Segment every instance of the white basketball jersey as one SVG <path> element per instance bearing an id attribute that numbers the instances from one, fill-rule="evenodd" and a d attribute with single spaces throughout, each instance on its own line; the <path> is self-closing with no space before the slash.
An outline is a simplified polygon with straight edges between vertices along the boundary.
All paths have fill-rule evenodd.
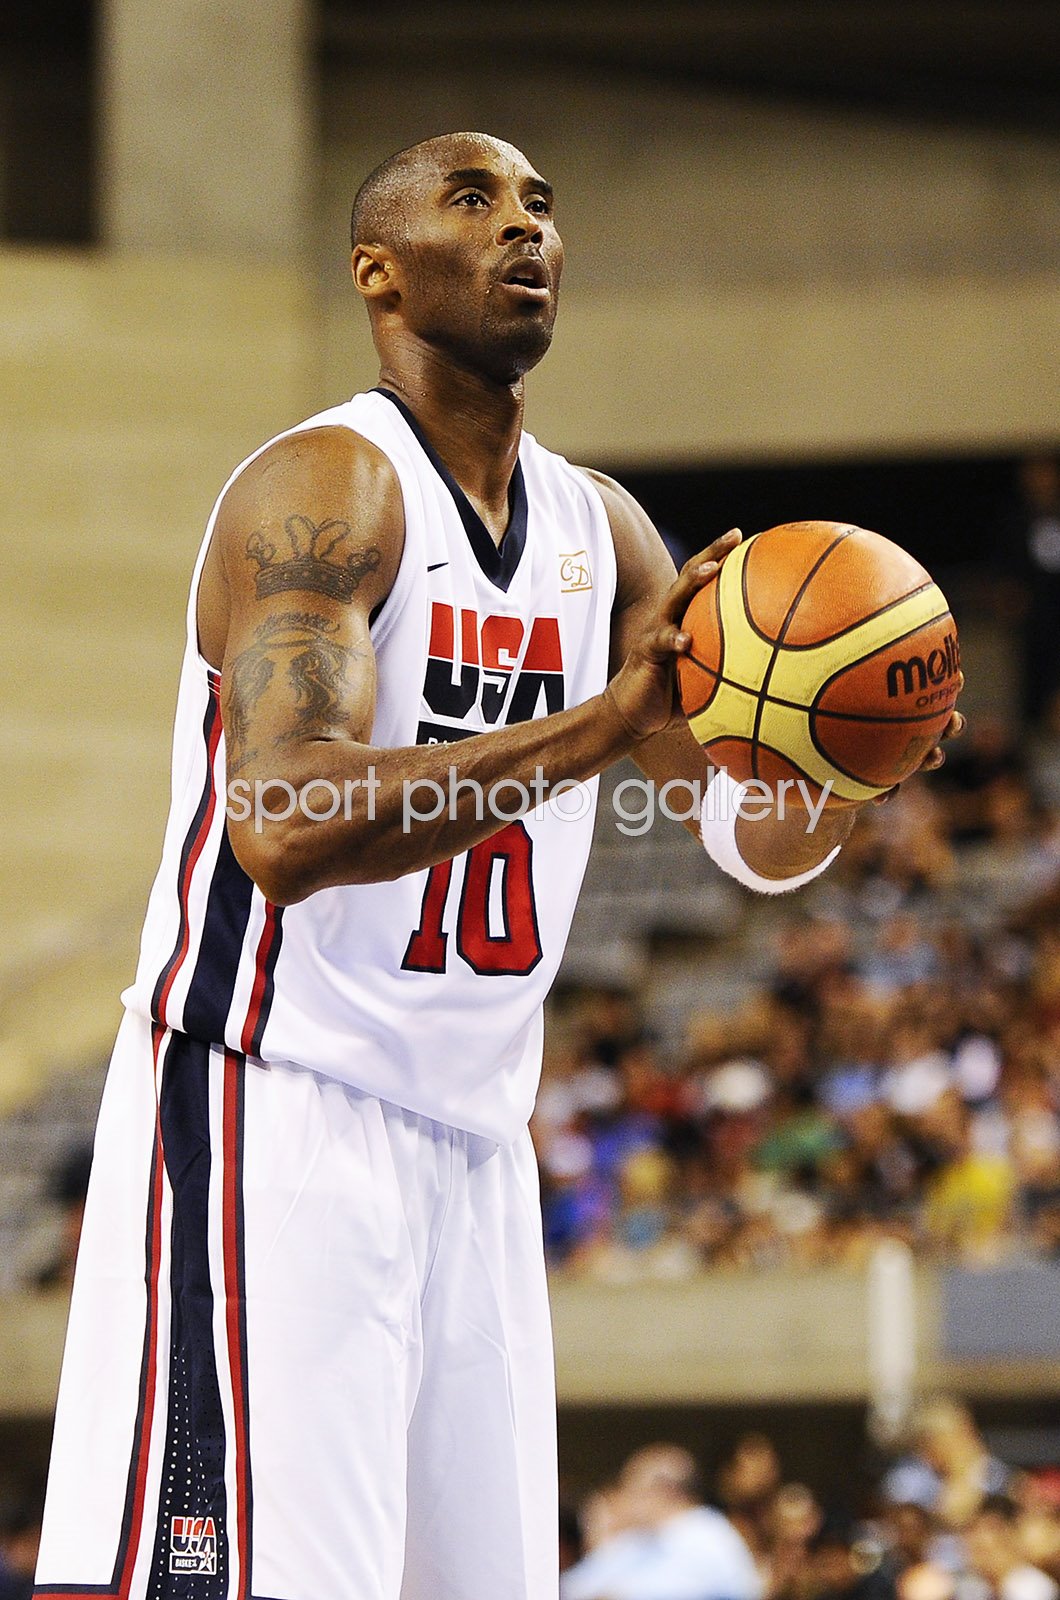
<path id="1" fill-rule="evenodd" d="M 161 863 L 149 901 L 136 979 L 123 998 L 128 1007 L 176 1030 L 262 1060 L 298 1064 L 439 1121 L 508 1143 L 532 1111 L 540 1067 L 541 1005 L 559 966 L 586 863 L 596 802 L 596 780 L 560 795 L 452 861 L 384 883 L 326 888 L 285 909 L 271 905 L 237 863 L 226 833 L 225 749 L 219 702 L 220 675 L 198 654 L 196 618 L 197 584 L 218 511 L 215 505 L 194 572 L 175 727 L 172 800 Z M 509 527 L 499 549 L 406 408 L 392 395 L 376 389 L 309 419 L 290 432 L 326 425 L 348 426 L 382 450 L 394 466 L 404 498 L 405 542 L 396 582 L 370 628 L 379 670 L 372 743 L 381 748 L 450 741 L 574 706 L 601 692 L 607 679 L 615 558 L 606 508 L 588 478 L 524 433 L 511 489 Z M 514 790 L 498 803 L 517 810 Z"/>

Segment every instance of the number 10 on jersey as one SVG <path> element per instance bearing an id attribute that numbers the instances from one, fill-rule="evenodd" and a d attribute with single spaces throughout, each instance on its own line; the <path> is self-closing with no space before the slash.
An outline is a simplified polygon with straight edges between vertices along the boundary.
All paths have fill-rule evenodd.
<path id="1" fill-rule="evenodd" d="M 490 838 L 477 844 L 463 857 L 464 872 L 455 926 L 456 955 L 480 976 L 526 976 L 542 958 L 532 878 L 533 842 L 522 821 L 514 821 Z M 448 936 L 442 925 L 454 873 L 454 860 L 436 864 L 428 873 L 418 926 L 411 936 L 402 963 L 403 970 L 438 973 L 446 972 Z"/>

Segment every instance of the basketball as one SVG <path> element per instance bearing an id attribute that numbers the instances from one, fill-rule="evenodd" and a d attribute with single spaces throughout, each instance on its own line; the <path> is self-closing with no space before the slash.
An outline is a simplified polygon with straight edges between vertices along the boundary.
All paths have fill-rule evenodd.
<path id="1" fill-rule="evenodd" d="M 945 597 L 924 568 L 902 548 L 875 532 L 839 523 L 815 521 L 780 525 L 749 538 L 725 559 L 718 574 L 695 595 L 681 624 L 693 643 L 678 665 L 680 700 L 692 731 L 712 762 L 738 780 L 759 779 L 774 787 L 783 779 L 801 780 L 815 800 L 826 788 L 831 805 L 865 802 L 908 777 L 937 743 L 949 720 L 961 685 L 956 628 Z"/>

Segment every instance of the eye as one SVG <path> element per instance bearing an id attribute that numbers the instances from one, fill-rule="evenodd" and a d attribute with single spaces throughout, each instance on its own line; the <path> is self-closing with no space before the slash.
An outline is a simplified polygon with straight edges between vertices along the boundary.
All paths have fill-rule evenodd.
<path id="1" fill-rule="evenodd" d="M 545 198 L 538 196 L 528 200 L 525 205 L 526 210 L 539 215 L 550 215 L 552 208 L 550 203 Z"/>
<path id="2" fill-rule="evenodd" d="M 489 206 L 486 198 L 480 191 L 470 190 L 456 197 L 453 204 L 460 205 L 466 205 L 470 208 L 476 208 L 480 206 Z"/>

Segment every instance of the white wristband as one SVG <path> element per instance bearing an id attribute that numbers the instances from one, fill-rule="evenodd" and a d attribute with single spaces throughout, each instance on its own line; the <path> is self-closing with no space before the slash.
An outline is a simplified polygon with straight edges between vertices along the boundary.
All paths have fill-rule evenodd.
<path id="1" fill-rule="evenodd" d="M 775 895 L 791 892 L 819 877 L 835 860 L 841 847 L 837 845 L 821 862 L 808 870 L 789 878 L 775 879 L 763 877 L 748 866 L 739 851 L 736 841 L 736 825 L 740 804 L 747 791 L 746 785 L 739 783 L 719 768 L 706 790 L 701 809 L 701 840 L 708 855 L 724 872 L 749 889 L 762 894 Z"/>

